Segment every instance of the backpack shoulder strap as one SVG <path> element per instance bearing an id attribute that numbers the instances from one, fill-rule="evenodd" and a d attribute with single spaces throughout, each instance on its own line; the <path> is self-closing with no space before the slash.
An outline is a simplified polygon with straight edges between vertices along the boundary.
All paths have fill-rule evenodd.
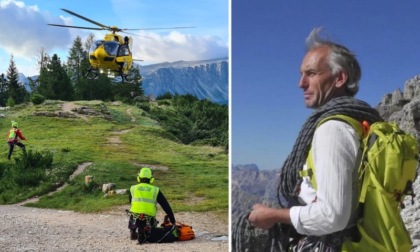
<path id="1" fill-rule="evenodd" d="M 332 120 L 337 120 L 342 121 L 347 123 L 354 128 L 359 137 L 362 145 L 362 142 L 363 138 L 368 130 L 366 129 L 365 128 L 363 124 L 357 120 L 349 116 L 343 115 L 333 115 L 325 118 L 320 121 L 317 125 L 317 127 L 318 127 L 327 121 Z M 304 177 L 306 176 L 310 178 L 312 186 L 316 189 L 317 185 L 314 174 L 315 170 L 315 169 L 312 157 L 312 148 L 310 148 L 307 159 L 306 163 L 307 165 L 307 169 L 305 170 L 301 170 L 299 171 L 299 175 L 300 177 Z"/>

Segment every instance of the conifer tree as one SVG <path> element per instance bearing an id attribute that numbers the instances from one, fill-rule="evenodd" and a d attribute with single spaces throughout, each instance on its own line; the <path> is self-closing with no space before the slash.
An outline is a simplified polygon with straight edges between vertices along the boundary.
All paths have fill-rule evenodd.
<path id="1" fill-rule="evenodd" d="M 134 63 L 132 67 L 130 70 L 128 76 L 130 77 L 128 78 L 134 81 L 132 82 L 136 85 L 132 88 L 134 89 L 135 96 L 140 96 L 144 95 L 144 91 L 142 87 L 143 79 L 140 72 L 140 68 L 138 65 L 134 65 Z"/>
<path id="2" fill-rule="evenodd" d="M 1 74 L 0 77 L 0 106 L 5 106 L 8 96 L 8 89 L 6 76 L 3 74 Z"/>
<path id="3" fill-rule="evenodd" d="M 73 43 L 72 47 L 70 48 L 69 55 L 67 63 L 67 73 L 70 79 L 71 83 L 74 88 L 75 94 L 75 99 L 83 99 L 82 93 L 86 86 L 86 82 L 83 77 L 83 71 L 89 66 L 87 51 L 84 50 L 81 38 L 77 36 Z"/>
<path id="4" fill-rule="evenodd" d="M 6 83 L 7 87 L 8 99 L 11 99 L 10 98 L 14 100 L 15 104 L 19 104 L 24 102 L 25 97 L 27 94 L 27 92 L 25 88 L 19 81 L 19 73 L 14 61 L 13 55 L 12 54 L 7 73 L 7 81 Z"/>
<path id="5" fill-rule="evenodd" d="M 116 98 L 119 99 L 126 101 L 132 100 L 134 97 L 141 96 L 145 93 L 144 92 L 142 88 L 142 78 L 140 74 L 140 68 L 137 66 L 133 65 L 128 74 L 128 80 L 132 80 L 129 82 L 126 81 L 116 84 L 115 90 Z"/>
<path id="6" fill-rule="evenodd" d="M 72 100 L 73 96 L 73 89 L 71 85 L 69 77 L 68 77 L 64 67 L 61 64 L 60 58 L 55 53 L 48 63 L 47 63 L 46 67 L 42 68 L 39 79 L 39 85 L 38 89 L 39 93 L 48 99 Z"/>

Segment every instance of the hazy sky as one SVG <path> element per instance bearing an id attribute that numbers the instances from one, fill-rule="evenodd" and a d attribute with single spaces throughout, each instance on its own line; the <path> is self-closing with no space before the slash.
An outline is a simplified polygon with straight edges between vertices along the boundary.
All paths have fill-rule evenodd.
<path id="1" fill-rule="evenodd" d="M 102 38 L 108 32 L 61 28 L 48 26 L 47 23 L 61 24 L 90 27 L 98 27 L 93 24 L 64 12 L 61 8 L 67 9 L 102 24 L 109 26 L 116 26 L 120 28 L 141 29 L 168 27 L 193 26 L 195 29 L 129 31 L 138 35 L 133 37 L 133 58 L 144 60 L 143 65 L 168 61 L 189 60 L 202 60 L 228 56 L 229 36 L 229 0 L 173 0 L 121 0 L 78 0 L 64 1 L 30 0 L 17 1 L 9 0 L 0 0 L 0 16 L 2 20 L 0 24 L 0 73 L 6 73 L 12 54 L 19 72 L 29 76 L 40 73 L 35 63 L 41 47 L 50 55 L 57 53 L 63 62 L 67 60 L 69 49 L 76 36 L 80 36 L 84 42 L 90 32 L 94 32 L 96 40 Z"/>
<path id="2" fill-rule="evenodd" d="M 239 0 L 232 0 L 232 81 L 231 85 L 232 93 L 231 130 L 232 154 L 231 163 L 236 164 L 256 163 L 261 169 L 279 169 L 290 151 L 302 124 L 312 111 L 304 106 L 303 92 L 298 86 L 300 64 L 305 52 L 305 39 L 313 27 L 323 27 L 328 37 L 346 46 L 355 53 L 362 67 L 362 76 L 359 93 L 356 97 L 376 106 L 381 100 L 382 96 L 399 88 L 403 90 L 405 82 L 420 73 L 420 1 L 414 0 L 399 1 L 389 0 L 365 0 L 345 1 L 330 0 L 316 1 L 308 0 L 290 1 L 268 0 L 263 1 Z"/>

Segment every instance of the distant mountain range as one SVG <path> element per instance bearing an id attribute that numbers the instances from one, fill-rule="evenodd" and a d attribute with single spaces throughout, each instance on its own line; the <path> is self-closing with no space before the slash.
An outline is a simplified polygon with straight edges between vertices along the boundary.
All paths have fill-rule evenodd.
<path id="1" fill-rule="evenodd" d="M 217 59 L 198 61 L 179 61 L 171 63 L 166 62 L 152 65 L 141 66 L 141 73 L 143 77 L 143 89 L 146 95 L 153 94 L 158 96 L 166 93 L 177 94 L 192 94 L 201 99 L 208 99 L 214 102 L 224 104 L 228 104 L 228 85 L 229 75 L 228 58 Z"/>
<path id="2" fill-rule="evenodd" d="M 229 97 L 228 91 L 229 69 L 228 58 L 223 58 L 219 59 L 214 59 L 199 61 L 187 61 L 167 62 L 150 65 L 140 66 L 141 74 L 144 78 L 142 86 L 146 95 L 153 95 L 158 96 L 166 93 L 177 94 L 191 94 L 200 99 L 206 99 L 221 104 L 227 104 Z M 20 73 L 19 80 L 29 90 L 29 79 L 24 75 Z M 31 79 L 35 79 L 39 76 L 32 76 Z"/>

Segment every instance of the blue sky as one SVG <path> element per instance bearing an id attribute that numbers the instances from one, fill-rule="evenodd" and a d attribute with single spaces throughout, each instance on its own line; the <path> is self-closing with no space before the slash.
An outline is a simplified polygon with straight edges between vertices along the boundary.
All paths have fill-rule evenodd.
<path id="1" fill-rule="evenodd" d="M 229 0 L 179 0 L 175 1 L 169 0 L 156 1 L 152 0 L 92 0 L 84 1 L 80 0 L 64 1 L 24 0 L 20 1 L 6 0 L 0 0 L 0 16 L 2 20 L 0 24 L 0 73 L 6 73 L 12 53 L 19 72 L 29 76 L 38 74 L 39 70 L 36 67 L 36 60 L 42 47 L 48 55 L 58 54 L 63 62 L 67 60 L 68 51 L 77 35 L 84 41 L 90 32 L 94 32 L 96 40 L 101 38 L 107 33 L 103 31 L 95 31 L 61 28 L 46 25 L 48 23 L 95 27 L 95 25 L 73 16 L 61 10 L 61 8 L 67 9 L 102 24 L 121 28 L 140 29 L 168 27 L 193 26 L 195 29 L 129 31 L 138 35 L 133 37 L 133 58 L 145 60 L 140 64 L 144 65 L 168 61 L 171 62 L 181 60 L 202 60 L 221 57 L 227 57 L 229 53 Z"/>
<path id="2" fill-rule="evenodd" d="M 383 0 L 362 0 L 344 1 L 330 0 L 316 1 L 310 0 L 290 1 L 268 0 L 263 1 L 241 0 L 232 0 L 232 15 L 231 106 L 231 164 L 257 164 L 260 169 L 276 169 L 280 168 L 291 148 L 301 126 L 311 111 L 304 106 L 303 93 L 298 87 L 300 63 L 305 53 L 305 39 L 313 27 L 323 27 L 324 33 L 330 38 L 346 46 L 355 53 L 362 67 L 362 76 L 359 93 L 356 97 L 366 101 L 373 106 L 378 105 L 384 95 L 398 89 L 403 90 L 406 81 L 420 73 L 420 1 L 414 0 L 399 1 Z"/>

